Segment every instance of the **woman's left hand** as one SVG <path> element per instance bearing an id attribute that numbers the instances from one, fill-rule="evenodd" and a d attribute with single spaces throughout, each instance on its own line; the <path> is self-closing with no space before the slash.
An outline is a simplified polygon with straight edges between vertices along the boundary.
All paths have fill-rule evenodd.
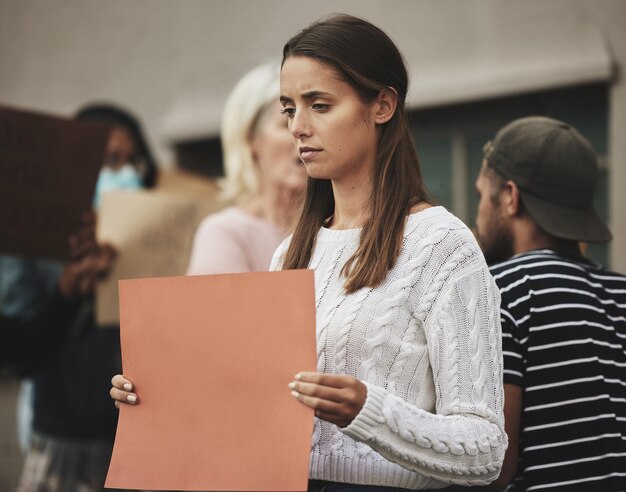
<path id="1" fill-rule="evenodd" d="M 288 384 L 292 391 L 291 395 L 305 405 L 315 410 L 315 416 L 323 420 L 333 423 L 340 427 L 344 427 L 350 424 L 364 406 L 367 394 L 367 387 L 358 379 L 352 376 L 311 372 L 301 372 L 295 376 L 295 381 Z"/>

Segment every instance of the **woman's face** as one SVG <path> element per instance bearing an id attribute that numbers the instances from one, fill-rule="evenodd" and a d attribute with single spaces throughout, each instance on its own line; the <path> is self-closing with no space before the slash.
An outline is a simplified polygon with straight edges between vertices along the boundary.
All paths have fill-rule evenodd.
<path id="1" fill-rule="evenodd" d="M 109 191 L 125 189 L 126 190 L 137 190 L 142 188 L 142 174 L 144 165 L 137 153 L 137 146 L 131 134 L 125 129 L 118 127 L 114 127 L 110 134 L 106 149 L 105 159 L 97 181 L 94 199 L 94 207 L 99 208 L 103 194 Z"/>
<path id="2" fill-rule="evenodd" d="M 123 128 L 119 127 L 114 127 L 110 133 L 107 145 L 104 166 L 113 170 L 117 170 L 126 164 L 130 164 L 134 166 L 138 165 L 137 147 L 133 138 L 129 132 Z"/>
<path id="3" fill-rule="evenodd" d="M 277 101 L 266 109 L 259 122 L 251 143 L 251 148 L 254 158 L 261 172 L 261 178 L 265 186 L 296 192 L 300 192 L 304 190 L 307 174 L 299 158 L 293 138 L 287 127 L 287 118 L 280 113 L 281 107 Z"/>
<path id="4" fill-rule="evenodd" d="M 281 71 L 281 102 L 288 117 L 288 127 L 295 138 L 299 153 L 308 173 L 312 177 L 322 179 L 330 179 L 336 182 L 353 182 L 369 175 L 375 161 L 378 137 L 377 133 L 374 104 L 364 104 L 354 89 L 342 79 L 334 68 L 309 57 L 295 56 L 286 60 Z"/>

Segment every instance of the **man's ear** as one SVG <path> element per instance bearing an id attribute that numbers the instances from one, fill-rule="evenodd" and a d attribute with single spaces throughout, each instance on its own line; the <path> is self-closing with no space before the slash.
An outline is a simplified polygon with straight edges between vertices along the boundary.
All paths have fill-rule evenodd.
<path id="1" fill-rule="evenodd" d="M 374 104 L 374 108 L 375 112 L 374 116 L 376 124 L 383 124 L 389 121 L 393 116 L 397 108 L 398 102 L 398 95 L 396 90 L 391 87 L 387 87 L 379 92 Z"/>
<path id="2" fill-rule="evenodd" d="M 500 196 L 501 201 L 501 205 L 506 214 L 512 217 L 518 215 L 521 209 L 520 194 L 520 190 L 516 183 L 511 180 L 507 180 Z"/>

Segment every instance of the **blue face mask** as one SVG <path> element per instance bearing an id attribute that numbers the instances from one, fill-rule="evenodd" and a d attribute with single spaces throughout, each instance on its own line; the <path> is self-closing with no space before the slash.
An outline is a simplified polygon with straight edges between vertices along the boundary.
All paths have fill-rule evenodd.
<path id="1" fill-rule="evenodd" d="M 140 174 L 135 167 L 129 164 L 125 164 L 120 168 L 115 170 L 105 167 L 101 169 L 97 183 L 93 204 L 96 209 L 100 206 L 102 194 L 114 190 L 136 190 L 142 188 L 142 179 Z"/>

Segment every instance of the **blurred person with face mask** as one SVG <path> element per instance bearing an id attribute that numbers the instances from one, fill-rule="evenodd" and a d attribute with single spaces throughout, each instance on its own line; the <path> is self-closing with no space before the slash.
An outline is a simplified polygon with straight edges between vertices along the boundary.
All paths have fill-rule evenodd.
<path id="1" fill-rule="evenodd" d="M 49 490 L 88 492 L 102 490 L 110 459 L 117 422 L 117 412 L 111 411 L 106 392 L 111 374 L 120 371 L 119 326 L 96 327 L 92 291 L 79 292 L 78 308 L 73 312 L 67 328 L 68 334 L 59 353 L 31 375 L 32 389 L 32 434 L 18 490 L 23 492 Z M 137 120 L 125 110 L 109 104 L 88 105 L 76 113 L 75 119 L 108 122 L 112 127 L 102 168 L 97 182 L 93 206 L 98 209 L 103 194 L 111 190 L 136 190 L 153 187 L 156 180 L 157 168 Z M 22 283 L 13 283 L 13 287 L 20 285 L 37 294 L 21 300 L 25 311 L 30 307 L 32 318 L 36 318 L 42 309 L 55 309 L 50 303 L 50 287 L 43 291 L 43 282 L 29 282 L 27 277 Z M 19 261 L 16 270 L 38 270 L 36 262 Z M 47 272 L 47 284 L 54 286 L 58 278 Z M 11 297 L 11 283 L 5 283 L 4 293 Z M 81 381 L 77 386 L 76 377 Z"/>
<path id="2" fill-rule="evenodd" d="M 288 234 L 293 217 L 297 215 L 300 200 L 303 194 L 307 175 L 287 126 L 287 120 L 278 101 L 279 93 L 279 65 L 268 64 L 257 67 L 245 75 L 237 84 L 227 100 L 223 114 L 221 135 L 224 157 L 225 177 L 222 183 L 222 198 L 235 205 L 207 217 L 197 229 L 187 275 L 258 271 L 268 270 L 274 250 Z"/>

